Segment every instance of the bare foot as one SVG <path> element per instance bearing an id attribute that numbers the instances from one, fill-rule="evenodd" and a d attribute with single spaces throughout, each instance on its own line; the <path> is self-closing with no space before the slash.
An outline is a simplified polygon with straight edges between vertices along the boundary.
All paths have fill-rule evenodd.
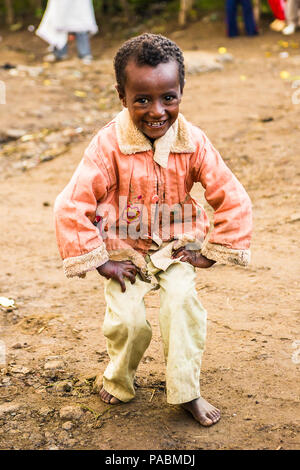
<path id="1" fill-rule="evenodd" d="M 122 403 L 121 401 L 112 395 L 110 394 L 102 387 L 99 394 L 102 401 L 108 404 L 110 404 L 114 405 Z"/>
<path id="2" fill-rule="evenodd" d="M 221 415 L 220 410 L 210 404 L 203 398 L 199 396 L 199 398 L 183 404 L 182 405 L 183 408 L 191 413 L 195 420 L 199 422 L 202 425 L 208 427 L 212 425 L 217 423 L 220 419 Z"/>

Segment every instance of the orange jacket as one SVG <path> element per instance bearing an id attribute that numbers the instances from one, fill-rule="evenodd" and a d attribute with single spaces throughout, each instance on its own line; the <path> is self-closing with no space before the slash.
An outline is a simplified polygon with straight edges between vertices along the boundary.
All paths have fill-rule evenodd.
<path id="1" fill-rule="evenodd" d="M 153 148 L 151 143 L 132 123 L 127 109 L 124 109 L 117 117 L 97 133 L 86 150 L 83 158 L 69 183 L 56 200 L 55 209 L 56 235 L 61 256 L 64 261 L 64 270 L 68 277 L 81 276 L 111 259 L 119 260 L 130 259 L 147 275 L 145 257 L 151 246 L 153 240 L 159 243 L 173 240 L 174 248 L 188 244 L 195 249 L 201 249 L 203 256 L 223 263 L 247 265 L 250 258 L 250 242 L 252 227 L 251 203 L 246 191 L 229 169 L 203 132 L 191 124 L 180 114 L 176 122 L 163 137 L 156 141 Z M 214 227 L 208 237 L 209 221 L 203 208 L 189 194 L 195 182 L 200 182 L 205 189 L 205 197 L 214 210 Z"/>

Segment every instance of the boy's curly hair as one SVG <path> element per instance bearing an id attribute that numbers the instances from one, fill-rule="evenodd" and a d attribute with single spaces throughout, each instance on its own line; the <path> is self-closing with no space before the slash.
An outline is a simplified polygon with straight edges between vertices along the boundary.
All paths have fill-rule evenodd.
<path id="1" fill-rule="evenodd" d="M 154 67 L 162 63 L 167 63 L 173 60 L 178 63 L 179 78 L 181 90 L 183 91 L 185 74 L 184 59 L 181 49 L 171 40 L 161 35 L 145 33 L 125 42 L 118 51 L 114 59 L 114 66 L 117 84 L 121 93 L 125 93 L 126 74 L 125 69 L 128 63 L 131 59 L 135 60 L 137 65 L 149 65 Z"/>

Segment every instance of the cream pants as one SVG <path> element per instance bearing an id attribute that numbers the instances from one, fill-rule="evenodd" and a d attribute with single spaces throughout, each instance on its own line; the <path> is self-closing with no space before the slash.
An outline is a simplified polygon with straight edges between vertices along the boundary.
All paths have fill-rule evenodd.
<path id="1" fill-rule="evenodd" d="M 286 17 L 288 24 L 293 23 L 296 25 L 298 24 L 299 14 L 300 4 L 300 0 L 288 0 L 286 6 L 286 12 L 285 10 Z"/>
<path id="2" fill-rule="evenodd" d="M 159 321 L 164 350 L 166 365 L 166 378 L 167 400 L 169 404 L 178 404 L 190 401 L 200 396 L 200 377 L 201 359 L 205 344 L 206 330 L 206 312 L 197 297 L 195 286 L 195 268 L 187 263 L 176 260 L 166 271 L 158 270 L 149 260 L 148 267 L 156 277 L 160 286 L 160 310 Z M 138 275 L 133 285 L 126 279 L 126 292 L 122 293 L 119 283 L 111 279 L 105 281 L 105 296 L 107 307 L 103 327 L 103 331 L 107 341 L 107 348 L 110 360 L 103 376 L 103 385 L 106 391 L 124 402 L 130 401 L 135 396 L 134 383 L 134 378 L 136 370 L 150 342 L 152 334 L 150 325 L 146 318 L 144 297 L 154 286 L 142 281 Z"/>

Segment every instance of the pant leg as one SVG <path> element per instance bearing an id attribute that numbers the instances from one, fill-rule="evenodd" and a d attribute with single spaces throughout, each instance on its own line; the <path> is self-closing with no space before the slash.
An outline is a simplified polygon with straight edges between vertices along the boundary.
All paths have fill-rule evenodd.
<path id="1" fill-rule="evenodd" d="M 205 346 L 206 330 L 206 312 L 198 299 L 195 284 L 195 268 L 187 263 L 178 261 L 170 266 L 166 271 L 161 271 L 157 274 L 160 284 L 160 296 L 161 300 L 160 315 L 160 323 L 161 333 L 164 345 L 164 351 L 166 362 L 166 372 L 167 402 L 173 404 L 184 403 L 200 397 L 200 374 L 202 354 Z"/>
<path id="2" fill-rule="evenodd" d="M 285 19 L 285 16 L 282 0 L 268 0 L 269 5 L 272 10 L 275 17 L 276 18 L 282 21 L 286 20 Z"/>
<path id="3" fill-rule="evenodd" d="M 90 40 L 88 32 L 84 32 L 80 33 L 75 33 L 78 53 L 79 57 L 82 58 L 87 56 L 91 56 Z"/>
<path id="4" fill-rule="evenodd" d="M 234 37 L 239 35 L 239 33 L 237 21 L 237 12 L 238 0 L 227 0 L 226 3 L 226 14 L 227 28 L 227 32 L 229 37 Z"/>
<path id="5" fill-rule="evenodd" d="M 144 301 L 145 294 L 151 290 L 152 286 L 144 282 L 137 276 L 135 284 L 132 285 L 128 280 L 125 281 L 126 285 L 126 292 L 122 293 L 119 283 L 111 279 L 105 282 L 105 296 L 107 307 L 103 327 L 103 332 L 107 340 L 107 349 L 110 361 L 103 375 L 103 385 L 106 391 L 124 402 L 131 400 L 135 396 L 134 383 L 134 378 L 136 370 L 141 359 L 150 342 L 152 333 L 150 325 L 146 319 L 146 315 Z"/>
<path id="6" fill-rule="evenodd" d="M 62 48 L 60 49 L 54 48 L 54 53 L 57 59 L 61 59 L 65 57 L 67 55 L 68 51 L 68 43 L 66 43 L 66 45 Z"/>
<path id="7" fill-rule="evenodd" d="M 253 10 L 251 0 L 241 0 L 243 12 L 245 27 L 247 35 L 252 36 L 257 34 L 257 27 L 255 22 Z"/>
<path id="8" fill-rule="evenodd" d="M 298 17 L 299 1 L 297 0 L 288 0 L 286 6 L 286 15 L 287 23 L 290 24 L 294 23 L 293 24 L 297 25 L 298 21 Z"/>

